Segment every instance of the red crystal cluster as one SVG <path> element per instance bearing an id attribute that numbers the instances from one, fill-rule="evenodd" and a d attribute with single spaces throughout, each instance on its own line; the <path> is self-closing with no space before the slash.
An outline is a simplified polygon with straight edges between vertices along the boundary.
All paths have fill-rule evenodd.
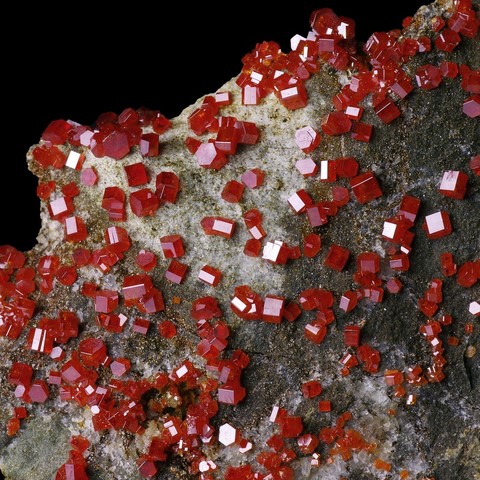
<path id="1" fill-rule="evenodd" d="M 182 457 L 201 480 L 212 480 L 218 467 L 206 454 L 217 442 L 244 455 L 254 447 L 230 422 L 215 428 L 219 404 L 237 406 L 248 394 L 241 377 L 251 359 L 242 349 L 228 350 L 232 327 L 215 297 L 207 294 L 190 302 L 198 339 L 195 358 L 187 359 L 167 373 L 160 371 L 145 379 L 136 375 L 136 359 L 111 354 L 108 336 L 123 334 L 128 327 L 137 335 L 151 335 L 153 321 L 167 308 L 154 271 L 160 267 L 156 254 L 133 243 L 124 223 L 130 213 L 146 222 L 167 204 L 176 204 L 180 190 L 180 178 L 172 171 L 153 172 L 147 159 L 160 156 L 162 136 L 172 125 L 160 112 L 128 108 L 120 114 L 104 113 L 93 128 L 58 119 L 49 125 L 31 154 L 37 168 L 65 170 L 74 181 L 45 181 L 36 189 L 52 221 L 61 223 L 71 256 L 44 254 L 31 266 L 26 255 L 9 246 L 0 246 L 0 336 L 25 344 L 29 353 L 54 365 L 47 374 L 27 363 L 15 361 L 9 368 L 8 381 L 12 388 L 13 414 L 7 424 L 7 435 L 16 435 L 34 403 L 43 403 L 54 397 L 90 410 L 95 431 L 115 430 L 143 436 L 148 421 L 154 419 L 159 428 L 137 461 L 139 474 L 151 479 L 172 454 Z M 432 18 L 433 35 L 414 38 L 398 30 L 374 33 L 359 53 L 354 39 L 355 23 L 326 8 L 312 12 L 308 37 L 294 36 L 291 53 L 283 53 L 275 42 L 263 42 L 243 58 L 243 69 L 237 79 L 243 106 L 257 105 L 272 92 L 283 106 L 294 111 L 308 105 L 307 80 L 322 67 L 347 72 L 349 80 L 332 99 L 333 108 L 319 125 L 305 125 L 294 132 L 294 142 L 305 155 L 312 154 L 328 137 L 349 134 L 354 141 L 371 142 L 374 126 L 361 121 L 369 107 L 384 125 L 402 116 L 403 99 L 415 93 L 420 95 L 460 76 L 460 86 L 469 96 L 463 103 L 463 112 L 472 119 L 480 116 L 480 72 L 446 59 L 437 65 L 419 63 L 414 80 L 403 66 L 413 57 L 437 48 L 442 59 L 459 45 L 462 37 L 475 38 L 480 23 L 468 0 L 458 0 L 448 19 Z M 348 247 L 328 240 L 323 262 L 318 261 L 324 239 L 318 232 L 348 204 L 352 195 L 362 206 L 383 197 L 380 172 L 361 168 L 361 162 L 352 156 L 316 161 L 307 155 L 296 162 L 294 167 L 307 180 L 331 184 L 331 200 L 316 201 L 314 193 L 301 188 L 285 197 L 293 213 L 308 222 L 302 247 L 267 238 L 262 213 L 254 206 L 242 214 L 243 222 L 217 215 L 204 216 L 200 225 L 206 235 L 230 240 L 238 229 L 245 228 L 250 236 L 243 246 L 244 255 L 261 258 L 278 268 L 300 258 L 333 275 L 351 275 L 351 287 L 342 293 L 307 285 L 298 286 L 298 303 L 280 292 L 259 294 L 249 285 L 233 285 L 230 310 L 244 321 L 263 321 L 278 329 L 283 321 L 307 320 L 302 328 L 304 338 L 320 346 L 339 314 L 342 318 L 362 303 L 381 304 L 385 294 L 398 294 L 404 285 L 400 277 L 410 270 L 410 256 L 421 205 L 420 199 L 406 193 L 392 216 L 383 220 L 384 259 L 377 251 L 364 251 L 354 256 Z M 223 475 L 226 480 L 294 479 L 293 459 L 308 455 L 311 467 L 333 462 L 335 455 L 346 461 L 357 451 L 373 454 L 376 446 L 366 441 L 360 432 L 344 426 L 353 416 L 348 412 L 339 415 L 334 426 L 321 428 L 320 433 L 306 433 L 303 418 L 275 405 L 270 419 L 279 429 L 254 456 L 260 470 L 251 465 L 229 466 Z M 471 259 L 458 266 L 451 252 L 442 252 L 438 266 L 444 278 L 433 278 L 417 306 L 427 319 L 418 329 L 429 345 L 433 360 L 428 367 L 389 368 L 383 373 L 386 385 L 393 388 L 393 396 L 412 406 L 417 399 L 413 388 L 444 380 L 446 360 L 441 333 L 454 323 L 451 315 L 438 311 L 443 301 L 443 285 L 452 276 L 460 287 L 471 288 L 480 280 L 480 259 Z M 255 145 L 261 137 L 256 124 L 219 113 L 233 103 L 234 92 L 219 92 L 205 97 L 187 119 L 192 135 L 184 143 L 202 169 L 221 170 L 243 145 Z M 94 159 L 105 157 L 118 161 L 128 190 L 112 184 L 101 191 L 101 206 L 112 224 L 95 233 L 93 222 L 77 208 L 76 197 L 100 186 Z M 370 374 L 380 371 L 381 352 L 362 339 L 363 323 L 348 322 L 342 328 L 344 351 L 339 361 L 343 378 L 359 365 Z M 83 320 L 73 311 L 61 310 L 51 318 L 35 316 L 38 297 L 73 287 L 91 303 L 97 334 L 85 334 L 80 327 Z M 179 261 L 192 246 L 185 230 L 160 237 L 158 246 L 169 263 L 160 277 L 175 285 L 183 284 L 190 266 Z M 254 166 L 224 184 L 220 196 L 225 202 L 237 204 L 270 180 L 263 169 Z M 87 480 L 86 454 L 90 442 L 79 435 L 72 438 L 68 461 L 57 470 L 56 480 Z M 425 215 L 422 225 L 427 241 L 440 239 L 454 233 L 455 219 L 450 217 L 446 203 Z M 438 195 L 454 202 L 469 196 L 469 175 L 462 170 L 447 170 L 439 178 Z M 337 407 L 322 396 L 323 388 L 319 380 L 308 380 L 299 386 L 305 402 L 316 399 L 318 413 L 326 413 Z M 107 288 L 92 282 L 79 283 L 83 269 L 94 267 L 99 277 L 113 271 L 119 274 L 118 286 Z M 196 275 L 206 288 L 219 286 L 223 271 L 206 263 Z M 182 334 L 174 320 L 162 316 L 154 331 L 169 342 Z M 480 156 L 470 158 L 471 175 L 480 176 Z M 376 469 L 388 472 L 393 467 L 381 458 L 371 461 Z M 469 314 L 480 317 L 479 301 L 469 303 Z M 141 161 L 125 164 L 131 151 L 139 151 Z M 147 317 L 129 321 L 123 310 Z M 180 297 L 167 298 L 167 307 L 180 304 Z M 450 334 L 448 345 L 459 346 L 460 339 Z M 468 322 L 464 331 L 469 335 L 475 327 Z M 403 470 L 399 478 L 407 478 L 409 473 Z M 155 179 L 155 189 L 146 186 Z"/>

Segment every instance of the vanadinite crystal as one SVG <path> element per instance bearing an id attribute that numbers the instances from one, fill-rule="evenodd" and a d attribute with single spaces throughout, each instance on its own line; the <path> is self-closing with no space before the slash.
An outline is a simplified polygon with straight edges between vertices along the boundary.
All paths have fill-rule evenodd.
<path id="1" fill-rule="evenodd" d="M 241 59 L 242 71 L 213 94 L 205 95 L 170 122 L 161 112 L 142 108 L 102 113 L 91 127 L 68 120 L 53 120 L 28 153 L 29 168 L 37 177 L 42 219 L 37 245 L 24 254 L 9 246 L 0 246 L 1 425 L 0 469 L 6 478 L 48 480 L 191 478 L 202 480 L 293 480 L 297 478 L 415 478 L 443 480 L 476 478 L 480 457 L 476 380 L 480 273 L 478 224 L 480 79 L 478 60 L 479 0 L 439 0 L 404 18 L 401 29 L 373 32 L 364 43 L 355 40 L 355 21 L 322 7 L 312 12 L 306 31 L 293 35 L 286 52 L 274 41 L 259 42 Z M 69 16 L 64 18 L 73 33 L 43 51 L 43 71 L 31 70 L 75 94 L 94 84 L 111 86 L 125 77 L 140 76 L 156 86 L 153 64 L 159 66 L 160 85 L 191 84 L 215 75 L 215 68 L 192 68 L 192 57 L 205 57 L 199 37 L 188 25 L 168 42 L 152 41 L 140 22 L 123 25 L 116 36 L 101 35 L 94 49 L 85 46 Z M 26 195 L 5 170 L 4 181 L 15 193 L 4 206 L 14 210 Z M 257 5 L 241 5 L 223 17 L 258 15 Z M 2 233 L 16 232 L 27 220 L 19 209 L 15 222 L 4 222 Z M 230 47 L 228 35 L 198 19 L 201 29 L 215 32 L 218 42 Z M 227 61 L 215 41 L 209 46 L 217 65 Z M 164 61 L 163 49 L 170 47 L 182 68 Z M 34 120 L 31 110 L 23 123 L 12 123 L 21 134 Z M 158 52 L 142 63 L 143 46 L 154 45 Z M 68 44 L 67 70 L 56 47 Z M 107 64 L 118 51 L 122 57 L 113 70 Z M 59 31 L 37 18 L 40 31 Z M 285 17 L 297 6 L 275 7 Z M 97 57 L 105 64 L 103 70 L 91 66 Z M 132 57 L 125 47 L 142 45 Z M 15 160 L 5 155 L 5 169 Z M 102 25 L 95 10 L 89 17 Z"/>

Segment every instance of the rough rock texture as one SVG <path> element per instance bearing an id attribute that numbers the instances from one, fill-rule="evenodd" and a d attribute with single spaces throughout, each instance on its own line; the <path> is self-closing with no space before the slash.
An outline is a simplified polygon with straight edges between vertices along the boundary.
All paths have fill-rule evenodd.
<path id="1" fill-rule="evenodd" d="M 139 379 L 160 370 L 168 372 L 187 357 L 201 368 L 205 362 L 194 353 L 198 339 L 190 311 L 192 299 L 214 294 L 232 331 L 228 352 L 241 347 L 252 359 L 241 379 L 249 394 L 237 407 L 223 405 L 213 422 L 217 427 L 227 421 L 256 445 L 252 451 L 241 455 L 236 447 L 210 446 L 203 451 L 224 470 L 227 464 L 251 463 L 277 428 L 267 420 L 275 404 L 303 418 L 306 431 L 314 433 L 334 423 L 337 416 L 348 409 L 354 416 L 348 424 L 377 446 L 373 453 L 355 453 L 349 462 L 336 455 L 331 464 L 311 469 L 308 456 L 292 462 L 298 478 L 363 480 L 397 478 L 400 470 L 407 469 L 411 478 L 433 477 L 437 480 L 480 480 L 480 355 L 472 355 L 472 347 L 479 348 L 479 321 L 467 312 L 469 303 L 480 298 L 480 283 L 468 289 L 445 277 L 441 312 L 451 314 L 455 321 L 441 333 L 447 362 L 445 381 L 407 390 L 418 397 L 415 405 L 407 406 L 404 398 L 396 399 L 382 377 L 385 369 L 402 370 L 417 364 L 425 368 L 432 364 L 431 350 L 418 328 L 428 320 L 416 307 L 431 278 L 441 277 L 440 253 L 451 251 L 458 265 L 478 259 L 480 248 L 480 181 L 468 167 L 469 158 L 480 153 L 479 122 L 461 113 L 465 94 L 457 80 L 445 79 L 439 88 L 429 91 L 416 90 L 399 103 L 403 115 L 390 125 L 383 125 L 368 107 L 362 120 L 376 127 L 371 143 L 356 142 L 348 136 L 325 137 L 312 155 L 316 161 L 354 155 L 362 172 L 372 170 L 380 181 L 384 196 L 362 206 L 354 199 L 324 226 L 314 230 L 322 235 L 322 251 L 313 259 L 302 257 L 283 266 L 242 255 L 243 246 L 250 237 L 243 225 L 242 213 L 254 207 L 263 212 L 267 239 L 302 245 L 304 235 L 312 230 L 305 216 L 294 216 L 286 200 L 295 191 L 305 188 L 317 201 L 330 199 L 331 185 L 302 177 L 293 165 L 305 156 L 294 142 L 295 130 L 309 124 L 317 128 L 331 109 L 331 98 L 349 77 L 325 66 L 306 83 L 310 101 L 305 108 L 292 111 L 283 107 L 273 95 L 266 98 L 259 107 L 242 107 L 239 90 L 233 79 L 218 90 L 233 92 L 233 105 L 222 108 L 221 114 L 256 123 L 262 133 L 258 145 L 242 146 L 219 173 L 201 168 L 183 144 L 189 134 L 187 118 L 198 105 L 191 106 L 171 122 L 174 127 L 161 136 L 161 156 L 146 159 L 136 150 L 120 161 L 95 158 L 87 149 L 84 167 L 95 166 L 100 183 L 93 187 L 80 186 L 81 194 L 75 201 L 76 213 L 86 221 L 91 237 L 84 243 L 92 249 L 103 245 L 102 231 L 112 224 L 100 206 L 104 188 L 115 184 L 128 191 L 123 166 L 142 160 L 149 169 L 152 189 L 158 172 L 174 171 L 183 184 L 178 203 L 163 205 L 153 217 L 138 218 L 129 212 L 125 225 L 133 244 L 125 259 L 106 276 L 91 267 L 81 269 L 81 279 L 70 288 L 58 284 L 48 296 L 36 295 L 37 309 L 32 325 L 42 317 L 54 317 L 60 309 L 75 310 L 81 319 L 80 337 L 69 341 L 67 351 L 73 351 L 83 337 L 105 335 L 111 357 L 125 356 L 132 360 L 131 378 Z M 121 432 L 96 433 L 92 430 L 90 409 L 57 400 L 55 386 L 47 403 L 32 405 L 19 433 L 10 439 L 4 426 L 17 402 L 6 379 L 11 364 L 19 360 L 34 365 L 37 378 L 45 378 L 55 365 L 48 357 L 24 349 L 26 331 L 16 342 L 0 337 L 0 469 L 7 479 L 16 480 L 51 479 L 69 454 L 68 438 L 74 433 L 89 437 L 88 478 L 102 480 L 139 478 L 135 462 L 155 428 L 151 424 L 144 437 Z M 146 337 L 131 333 L 129 328 L 122 334 L 105 334 L 95 325 L 92 301 L 78 294 L 82 282 L 95 281 L 104 288 L 120 290 L 123 275 L 139 272 L 132 260 L 142 247 L 158 254 L 159 265 L 151 275 L 166 299 L 166 311 L 150 316 L 154 324 L 165 318 L 175 321 L 179 334 L 171 340 L 161 338 L 154 327 Z M 398 275 L 405 287 L 399 295 L 386 295 L 381 305 L 363 301 L 348 315 L 337 307 L 342 292 L 354 288 L 355 257 L 363 251 L 376 251 L 382 258 L 382 278 L 391 278 L 385 241 L 381 237 L 383 220 L 394 215 L 404 194 L 415 196 L 423 203 L 416 223 L 410 271 Z M 304 312 L 296 322 L 276 325 L 262 322 L 246 322 L 233 315 L 229 306 L 234 287 L 248 283 L 260 295 L 277 294 L 294 301 L 305 288 L 323 287 L 335 293 L 335 320 L 320 346 L 304 339 L 304 325 L 315 317 L 313 312 Z M 370 375 L 357 366 L 344 378 L 338 361 L 345 351 L 343 329 L 346 324 L 362 324 L 362 340 L 382 352 L 380 373 Z M 28 254 L 28 262 L 34 266 L 40 256 L 53 253 L 67 259 L 75 245 L 64 243 L 61 223 L 51 221 L 43 201 L 42 224 L 37 246 Z M 180 287 L 164 280 L 163 275 L 169 261 L 163 258 L 158 237 L 176 233 L 183 235 L 187 252 L 181 261 L 189 266 L 189 275 Z M 415 57 L 404 69 L 413 77 L 418 66 L 447 59 L 480 69 L 479 37 L 462 39 L 462 44 L 450 54 L 436 50 Z M 265 172 L 265 183 L 260 189 L 246 190 L 240 204 L 222 202 L 220 194 L 225 182 L 256 166 Z M 445 170 L 462 170 L 470 177 L 465 200 L 448 199 L 437 192 L 439 182 Z M 447 209 L 452 219 L 454 233 L 439 240 L 428 240 L 421 227 L 425 215 Z M 228 217 L 237 221 L 237 232 L 231 240 L 205 235 L 199 223 L 205 215 Z M 430 35 L 430 19 L 447 11 L 451 3 L 441 0 L 419 10 L 406 35 Z M 299 385 L 313 378 L 319 379 L 324 389 L 321 398 L 332 400 L 332 414 L 318 413 L 316 399 L 303 399 Z M 344 272 L 334 272 L 322 264 L 332 242 L 349 248 L 352 256 Z M 53 178 L 59 186 L 78 180 L 78 171 L 42 170 L 29 154 L 29 168 L 44 181 Z M 156 479 L 190 478 L 186 464 L 177 457 L 160 466 Z M 207 263 L 223 271 L 221 286 L 214 289 L 197 282 L 197 272 Z M 392 463 L 394 469 L 388 474 L 373 467 L 375 457 Z M 447 335 L 459 336 L 459 346 L 446 345 Z M 135 312 L 122 306 L 118 308 L 133 321 Z M 474 323 L 473 334 L 465 335 L 465 323 Z M 179 305 L 171 303 L 174 295 L 183 299 Z"/>

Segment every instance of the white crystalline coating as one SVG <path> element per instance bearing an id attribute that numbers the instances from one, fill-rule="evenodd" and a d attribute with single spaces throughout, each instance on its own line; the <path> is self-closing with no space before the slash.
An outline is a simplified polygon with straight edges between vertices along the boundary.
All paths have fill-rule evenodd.
<path id="1" fill-rule="evenodd" d="M 429 234 L 433 234 L 444 230 L 445 229 L 445 225 L 442 216 L 442 212 L 436 212 L 436 213 L 426 216 L 425 220 L 428 231 Z"/>
<path id="2" fill-rule="evenodd" d="M 440 190 L 451 192 L 454 192 L 457 186 L 460 173 L 459 171 L 445 171 L 440 186 Z"/>
<path id="3" fill-rule="evenodd" d="M 66 161 L 66 166 L 73 169 L 79 169 L 82 159 L 82 154 L 79 153 L 74 151 L 70 151 Z"/>
<path id="4" fill-rule="evenodd" d="M 469 311 L 472 315 L 479 316 L 480 316 L 480 302 L 478 301 L 474 301 L 469 304 Z"/>
<path id="5" fill-rule="evenodd" d="M 226 446 L 232 445 L 236 441 L 237 435 L 237 429 L 236 429 L 226 422 L 225 424 L 221 425 L 219 429 L 219 442 Z"/>
<path id="6" fill-rule="evenodd" d="M 213 224 L 212 229 L 213 230 L 217 232 L 226 234 L 231 235 L 234 228 L 234 224 L 233 223 L 222 221 L 224 220 L 215 219 Z"/>

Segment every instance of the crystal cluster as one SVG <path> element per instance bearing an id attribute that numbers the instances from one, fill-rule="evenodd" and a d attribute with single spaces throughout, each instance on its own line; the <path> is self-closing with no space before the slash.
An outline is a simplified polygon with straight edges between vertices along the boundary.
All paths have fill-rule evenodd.
<path id="1" fill-rule="evenodd" d="M 7 365 L 8 400 L 12 406 L 6 426 L 7 435 L 14 438 L 43 405 L 74 405 L 86 414 L 91 438 L 72 436 L 67 461 L 56 469 L 56 480 L 88 479 L 88 452 L 110 432 L 121 432 L 137 439 L 136 473 L 144 478 L 154 478 L 174 456 L 200 480 L 260 480 L 293 479 L 299 457 L 313 470 L 358 456 L 379 472 L 397 471 L 399 478 L 409 478 L 409 472 L 379 453 L 377 442 L 359 429 L 358 412 L 343 411 L 331 383 L 381 375 L 391 399 L 400 408 L 414 406 L 422 386 L 444 381 L 450 362 L 449 352 L 478 330 L 479 299 L 472 296 L 480 278 L 480 258 L 461 258 L 443 246 L 462 235 L 457 207 L 467 204 L 478 187 L 480 164 L 478 151 L 457 166 L 442 170 L 426 197 L 391 185 L 388 171 L 347 150 L 367 153 L 384 131 L 403 122 L 409 99 L 432 95 L 448 83 L 466 93 L 458 114 L 471 123 L 480 115 L 480 72 L 457 62 L 449 53 L 460 47 L 463 38 L 476 39 L 480 21 L 469 0 L 457 0 L 452 8 L 431 19 L 428 35 L 410 35 L 406 18 L 404 31 L 374 32 L 360 51 L 354 39 L 356 23 L 325 8 L 313 11 L 307 36 L 294 35 L 290 52 L 284 53 L 276 42 L 262 42 L 242 58 L 243 66 L 232 91 L 224 89 L 201 99 L 189 112 L 184 126 L 145 108 L 101 115 L 93 128 L 62 119 L 51 122 L 30 154 L 31 167 L 41 178 L 37 191 L 52 229 L 63 233 L 55 248 L 25 254 L 10 246 L 0 246 L 0 336 L 27 355 Z M 253 426 L 238 423 L 239 403 L 256 401 L 249 395 L 254 365 L 263 340 L 238 346 L 245 327 L 274 333 L 285 345 L 294 331 L 306 349 L 323 352 L 335 345 L 332 377 L 325 383 L 318 371 L 298 381 L 292 405 L 307 405 L 322 422 L 320 430 L 311 428 L 310 415 L 299 415 L 287 401 L 271 397 L 270 436 L 265 442 L 254 440 Z M 268 124 L 256 125 L 250 112 L 268 103 L 295 116 L 309 105 L 309 80 L 324 71 L 343 78 L 323 118 L 287 129 L 296 155 L 281 180 L 255 147 L 268 138 Z M 407 298 L 414 299 L 420 323 L 414 328 L 426 343 L 421 361 L 382 359 L 385 347 L 359 312 L 371 312 Z M 428 259 L 437 270 L 416 293 L 411 276 L 417 245 L 422 242 L 442 254 Z M 455 287 L 469 296 L 462 339 L 457 331 L 460 320 L 447 310 L 444 298 Z M 355 244 L 331 234 L 337 222 L 354 212 L 357 217 L 348 220 L 358 236 Z M 190 162 L 188 171 L 172 163 L 170 145 L 176 141 Z M 339 141 L 348 146 L 336 157 L 326 157 L 327 145 Z M 242 460 L 228 465 L 217 450 L 231 451 Z M 283 367 L 272 348 L 271 373 L 277 375 Z M 294 269 L 302 270 L 294 286 L 282 290 Z M 368 224 L 375 235 L 368 247 L 361 237 Z M 423 60 L 429 51 L 437 52 L 434 64 Z M 137 359 L 129 342 L 143 345 Z M 145 368 L 140 353 L 153 352 Z M 284 213 L 288 218 L 288 229 L 279 229 Z M 196 209 L 185 200 L 198 194 Z M 70 296 L 80 300 L 81 308 L 64 299 Z M 323 276 L 322 286 L 314 280 L 320 270 Z M 248 163 L 238 159 L 252 151 Z M 180 359 L 168 352 L 178 351 L 186 356 Z M 105 165 L 113 165 L 114 180 Z M 276 283 L 277 275 L 288 278 Z"/>

